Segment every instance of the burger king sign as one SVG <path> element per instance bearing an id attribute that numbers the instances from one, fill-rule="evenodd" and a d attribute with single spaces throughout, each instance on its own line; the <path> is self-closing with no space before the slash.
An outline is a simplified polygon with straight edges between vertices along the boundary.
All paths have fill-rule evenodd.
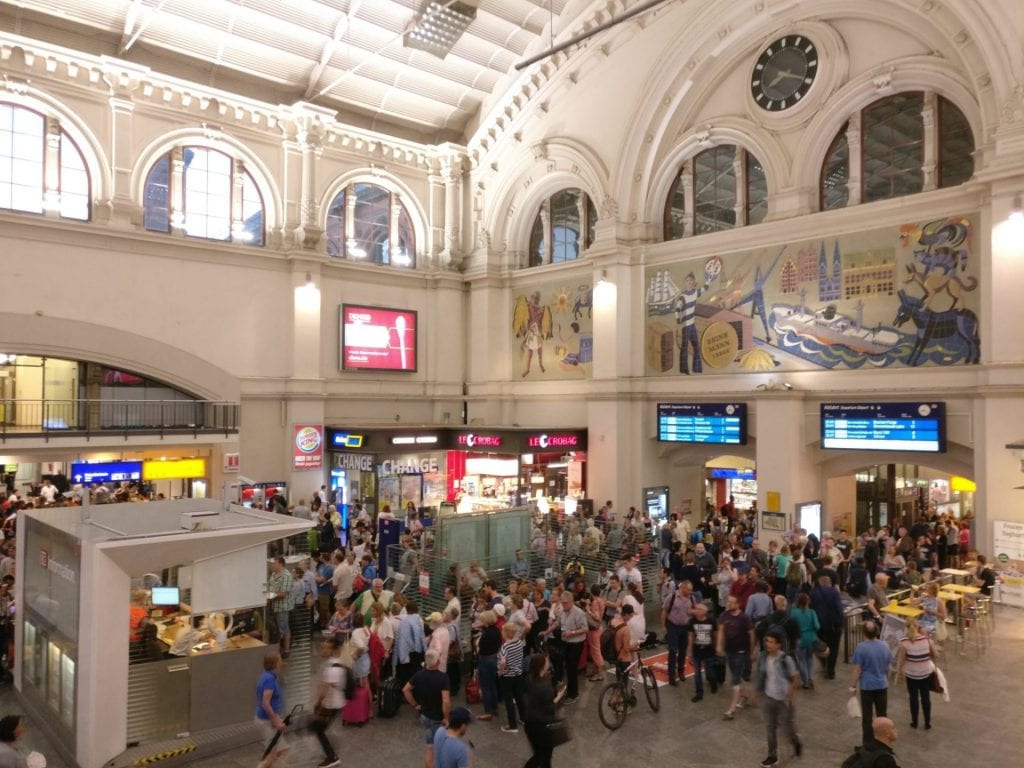
<path id="1" fill-rule="evenodd" d="M 293 452 L 293 470 L 321 469 L 323 465 L 323 425 L 294 425 Z"/>

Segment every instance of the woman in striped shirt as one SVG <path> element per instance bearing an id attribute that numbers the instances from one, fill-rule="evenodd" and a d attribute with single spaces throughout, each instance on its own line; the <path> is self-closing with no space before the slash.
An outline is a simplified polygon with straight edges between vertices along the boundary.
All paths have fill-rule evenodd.
<path id="1" fill-rule="evenodd" d="M 911 711 L 911 727 L 916 729 L 918 722 L 919 700 L 924 716 L 926 730 L 931 728 L 931 676 L 935 670 L 934 658 L 935 648 L 927 632 L 917 622 L 914 618 L 907 618 L 907 636 L 901 641 L 897 657 L 897 675 L 905 675 Z"/>
<path id="2" fill-rule="evenodd" d="M 525 644 L 521 638 L 518 624 L 508 623 L 503 629 L 503 643 L 498 655 L 498 670 L 499 688 L 507 710 L 508 725 L 502 727 L 502 731 L 508 733 L 518 733 L 517 707 L 519 717 L 524 716 L 524 654 Z"/>

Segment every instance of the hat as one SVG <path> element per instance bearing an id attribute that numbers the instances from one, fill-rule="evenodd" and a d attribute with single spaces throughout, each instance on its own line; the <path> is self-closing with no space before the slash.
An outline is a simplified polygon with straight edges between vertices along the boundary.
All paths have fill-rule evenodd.
<path id="1" fill-rule="evenodd" d="M 621 608 L 621 614 L 634 614 L 634 609 L 633 605 L 629 603 L 624 603 Z"/>
<path id="2" fill-rule="evenodd" d="M 441 613 L 435 611 L 430 614 L 427 619 L 428 624 L 441 623 L 443 622 L 443 617 Z"/>
<path id="3" fill-rule="evenodd" d="M 473 717 L 471 711 L 465 707 L 456 707 L 449 712 L 448 719 L 449 727 L 456 728 L 469 723 L 473 721 Z"/>
<path id="4" fill-rule="evenodd" d="M 9 715 L 0 719 L 0 741 L 8 743 L 15 741 L 15 732 L 21 720 L 21 715 Z"/>
<path id="5" fill-rule="evenodd" d="M 501 603 L 497 603 L 492 609 L 495 614 L 500 617 L 504 617 L 506 612 L 505 606 Z"/>

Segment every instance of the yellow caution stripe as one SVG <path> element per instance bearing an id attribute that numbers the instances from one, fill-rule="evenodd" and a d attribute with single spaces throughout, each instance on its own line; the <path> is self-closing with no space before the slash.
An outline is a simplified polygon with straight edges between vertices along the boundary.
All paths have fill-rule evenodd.
<path id="1" fill-rule="evenodd" d="M 196 744 L 191 744 L 176 749 L 163 752 L 143 758 L 138 759 L 132 764 L 134 768 L 141 768 L 165 760 L 192 752 L 196 750 Z"/>

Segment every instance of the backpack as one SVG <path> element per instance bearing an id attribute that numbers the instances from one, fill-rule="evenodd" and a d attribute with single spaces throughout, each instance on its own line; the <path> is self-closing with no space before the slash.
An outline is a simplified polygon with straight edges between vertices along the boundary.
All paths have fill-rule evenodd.
<path id="1" fill-rule="evenodd" d="M 623 623 L 614 628 L 609 627 L 602 632 L 600 645 L 602 655 L 606 660 L 611 661 L 617 660 L 618 654 L 616 647 L 616 638 L 619 632 L 623 629 L 628 629 L 627 624 Z"/>
<path id="2" fill-rule="evenodd" d="M 803 582 L 803 565 L 796 561 L 792 561 L 788 564 L 785 576 L 787 584 L 794 586 L 800 586 Z"/>
<path id="3" fill-rule="evenodd" d="M 882 753 L 879 751 L 867 749 L 858 745 L 850 756 L 841 764 L 841 768 L 873 768 L 877 763 L 879 757 Z"/>

